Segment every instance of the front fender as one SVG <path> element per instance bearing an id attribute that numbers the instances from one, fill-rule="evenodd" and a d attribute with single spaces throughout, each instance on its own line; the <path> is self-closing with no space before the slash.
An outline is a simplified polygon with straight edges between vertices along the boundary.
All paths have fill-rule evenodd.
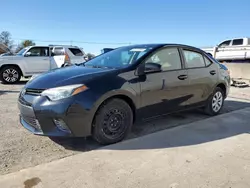
<path id="1" fill-rule="evenodd" d="M 94 103 L 91 109 L 91 115 L 90 119 L 92 120 L 91 122 L 91 124 L 97 111 L 102 103 L 107 100 L 114 97 L 123 96 L 129 98 L 133 103 L 136 109 L 138 108 L 140 104 L 138 103 L 140 102 L 139 97 L 138 97 L 136 92 L 132 89 L 134 88 L 128 88 L 124 89 L 118 90 L 113 90 L 106 93 L 97 99 Z"/>
<path id="2" fill-rule="evenodd" d="M 3 66 L 10 65 L 8 66 L 14 65 L 19 67 L 22 72 L 23 76 L 26 76 L 25 71 L 26 73 L 26 69 L 25 65 L 24 60 L 20 59 L 17 60 L 13 59 L 0 59 L 0 70 Z"/>
<path id="3" fill-rule="evenodd" d="M 117 96 L 123 96 L 127 97 L 132 100 L 135 107 L 136 109 L 139 105 L 139 102 L 137 94 L 132 88 L 129 88 L 125 90 L 113 90 L 106 93 L 102 96 L 95 102 L 94 107 L 96 109 L 105 101 L 110 98 Z"/>

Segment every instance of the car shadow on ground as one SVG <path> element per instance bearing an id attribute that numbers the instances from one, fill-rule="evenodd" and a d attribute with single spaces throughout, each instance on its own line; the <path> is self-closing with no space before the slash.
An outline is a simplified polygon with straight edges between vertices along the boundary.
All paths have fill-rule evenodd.
<path id="1" fill-rule="evenodd" d="M 225 117 L 219 116 L 214 118 L 206 115 L 200 110 L 189 111 L 163 116 L 154 120 L 134 125 L 132 130 L 126 141 L 119 144 L 115 144 L 107 147 L 102 147 L 91 138 L 50 138 L 56 143 L 63 146 L 65 149 L 77 151 L 87 151 L 95 149 L 103 149 L 126 150 L 154 149 L 175 147 L 195 145 L 209 142 L 219 140 L 246 133 L 250 133 L 250 123 L 243 120 L 250 120 L 248 117 L 250 113 L 237 113 L 233 115 L 238 117 L 233 117 L 229 114 Z M 244 102 L 227 100 L 221 114 L 245 108 L 250 106 L 250 102 Z M 148 135 L 134 144 L 129 144 L 132 138 L 137 138 L 146 135 Z M 157 134 L 157 140 L 152 133 L 163 130 L 167 130 Z M 193 122 L 198 122 L 190 126 L 182 126 Z M 242 123 L 237 124 L 241 119 Z M 235 120 L 234 124 L 230 123 Z M 221 121 L 220 125 L 217 124 Z"/>
<path id="2" fill-rule="evenodd" d="M 5 94 L 12 93 L 19 93 L 21 91 L 17 91 L 5 90 L 0 90 L 0 96 Z"/>
<path id="3" fill-rule="evenodd" d="M 81 152 L 93 150 L 101 147 L 101 145 L 96 142 L 92 137 L 82 138 L 70 138 L 54 137 L 50 137 L 51 140 L 56 143 L 62 146 L 66 149 L 68 150 L 79 151 L 83 151 Z"/>
<path id="4" fill-rule="evenodd" d="M 27 80 L 22 80 L 18 82 L 13 84 L 14 83 L 8 84 L 9 83 L 4 83 L 0 81 L 0 84 L 5 85 L 24 85 L 29 81 Z"/>

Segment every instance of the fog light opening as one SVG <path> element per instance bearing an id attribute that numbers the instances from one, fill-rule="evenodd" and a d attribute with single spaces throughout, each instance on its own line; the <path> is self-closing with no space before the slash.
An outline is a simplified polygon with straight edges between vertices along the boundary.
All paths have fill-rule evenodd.
<path id="1" fill-rule="evenodd" d="M 61 119 L 54 119 L 54 122 L 58 129 L 65 132 L 70 133 L 71 133 L 71 132 L 64 121 Z"/>

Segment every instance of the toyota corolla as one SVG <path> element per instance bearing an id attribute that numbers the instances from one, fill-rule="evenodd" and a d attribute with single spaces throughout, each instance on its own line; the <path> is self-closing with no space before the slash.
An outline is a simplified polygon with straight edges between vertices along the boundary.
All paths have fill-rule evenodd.
<path id="1" fill-rule="evenodd" d="M 227 69 L 222 66 L 211 57 L 201 50 L 190 46 L 173 44 L 150 44 L 148 45 L 136 45 L 117 48 L 80 65 L 58 69 L 37 76 L 29 81 L 20 93 L 18 101 L 18 105 L 20 110 L 20 121 L 23 126 L 34 134 L 49 136 L 85 137 L 92 135 L 100 144 L 110 144 L 123 140 L 130 130 L 135 121 L 144 120 L 173 112 L 191 109 L 192 108 L 202 108 L 208 114 L 213 115 L 217 115 L 222 108 L 224 101 L 228 94 L 229 90 L 230 77 Z"/>

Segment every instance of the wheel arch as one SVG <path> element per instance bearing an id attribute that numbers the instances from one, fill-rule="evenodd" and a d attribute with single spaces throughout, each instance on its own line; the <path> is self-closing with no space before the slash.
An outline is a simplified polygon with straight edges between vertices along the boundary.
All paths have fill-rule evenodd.
<path id="1" fill-rule="evenodd" d="M 132 97 L 123 93 L 116 93 L 118 94 L 109 95 L 109 96 L 104 98 L 101 102 L 99 101 L 96 109 L 92 118 L 91 125 L 91 129 L 93 129 L 94 121 L 97 113 L 101 106 L 108 102 L 109 100 L 116 99 L 120 99 L 125 101 L 130 107 L 133 113 L 133 122 L 135 122 L 136 118 L 136 110 L 137 106 L 135 102 L 136 101 L 132 99 Z M 92 133 L 92 130 L 91 131 Z"/>
<path id="2" fill-rule="evenodd" d="M 0 72 L 4 69 L 2 68 L 9 67 L 16 67 L 18 70 L 19 68 L 19 70 L 21 74 L 21 76 L 24 76 L 22 70 L 19 65 L 15 64 L 3 64 L 0 68 Z"/>
<path id="3" fill-rule="evenodd" d="M 224 83 L 220 83 L 215 86 L 221 88 L 224 93 L 223 92 L 224 96 L 226 96 L 227 90 L 226 85 Z"/>

